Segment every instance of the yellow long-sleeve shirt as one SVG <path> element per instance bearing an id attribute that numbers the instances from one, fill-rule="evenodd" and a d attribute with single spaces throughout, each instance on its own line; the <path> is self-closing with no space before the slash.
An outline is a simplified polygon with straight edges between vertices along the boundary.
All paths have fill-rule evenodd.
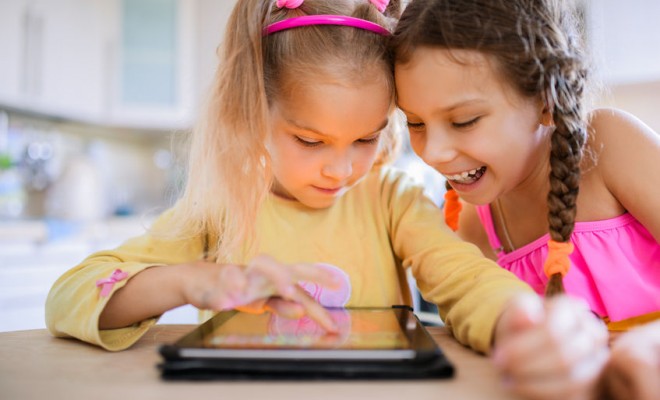
<path id="1" fill-rule="evenodd" d="M 411 300 L 405 277 L 405 268 L 410 267 L 424 298 L 438 306 L 442 318 L 457 340 L 481 352 L 489 351 L 495 324 L 507 300 L 519 293 L 532 291 L 524 283 L 483 256 L 475 246 L 461 240 L 446 227 L 441 211 L 423 194 L 423 190 L 402 172 L 385 167 L 375 169 L 331 207 L 324 209 L 310 209 L 297 202 L 270 196 L 258 216 L 257 229 L 259 236 L 257 250 L 285 263 L 320 262 L 340 267 L 349 277 L 351 291 L 346 307 L 388 307 L 395 304 L 410 304 Z M 127 241 L 117 249 L 95 253 L 59 278 L 50 291 L 46 305 L 46 323 L 54 336 L 69 336 L 113 350 L 125 349 L 137 341 L 157 319 L 150 319 L 126 328 L 99 331 L 98 324 L 99 317 L 110 296 L 128 281 L 118 281 L 108 297 L 101 297 L 95 281 L 107 277 L 118 267 L 132 276 L 147 268 L 158 265 L 183 263 L 201 259 L 205 240 L 201 237 L 175 241 L 147 234 Z M 155 223 L 161 228 L 168 225 L 169 213 L 165 212 Z"/>

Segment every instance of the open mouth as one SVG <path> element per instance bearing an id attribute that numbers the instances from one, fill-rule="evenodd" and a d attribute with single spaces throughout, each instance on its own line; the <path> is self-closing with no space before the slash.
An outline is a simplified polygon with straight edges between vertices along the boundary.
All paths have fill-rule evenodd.
<path id="1" fill-rule="evenodd" d="M 471 184 L 475 182 L 480 179 L 487 170 L 487 166 L 482 166 L 482 167 L 457 174 L 451 175 L 444 175 L 447 180 L 460 184 Z"/>

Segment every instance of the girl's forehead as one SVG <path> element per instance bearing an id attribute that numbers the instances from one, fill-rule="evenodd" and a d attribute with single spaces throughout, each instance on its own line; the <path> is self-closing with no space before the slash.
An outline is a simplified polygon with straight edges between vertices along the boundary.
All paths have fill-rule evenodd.
<path id="1" fill-rule="evenodd" d="M 452 49 L 430 46 L 419 46 L 411 52 L 409 56 L 402 62 L 398 60 L 395 64 L 395 70 L 402 69 L 413 68 L 421 63 L 430 64 L 440 68 L 478 69 L 479 70 L 489 71 L 495 68 L 496 63 L 495 59 L 487 54 L 474 50 Z"/>
<path id="2" fill-rule="evenodd" d="M 294 92 L 287 100 L 281 99 L 273 102 L 271 109 L 273 116 L 289 125 L 304 130 L 331 135 L 343 132 L 365 134 L 377 131 L 386 123 L 392 106 L 392 98 L 389 87 L 379 82 L 373 82 L 350 86 L 331 84 L 319 84 L 307 87 Z"/>
<path id="3" fill-rule="evenodd" d="M 342 86 L 349 88 L 354 88 L 377 83 L 392 86 L 393 78 L 391 69 L 386 62 L 375 62 L 367 64 L 343 60 L 343 61 L 331 64 L 310 66 L 306 64 L 293 68 L 289 68 L 278 73 L 269 86 L 277 86 L 277 92 L 285 97 L 293 97 L 311 88 L 326 85 Z"/>
<path id="4" fill-rule="evenodd" d="M 429 47 L 422 47 L 415 50 L 406 63 L 396 64 L 395 71 L 398 103 L 401 108 L 415 109 L 424 104 L 439 104 L 444 108 L 449 108 L 453 105 L 463 103 L 467 99 L 479 99 L 491 101 L 497 101 L 504 100 L 509 103 L 515 103 L 523 99 L 501 72 L 495 59 L 477 51 L 448 49 Z"/>
<path id="5" fill-rule="evenodd" d="M 487 58 L 478 52 L 449 50 L 440 48 L 424 47 L 418 49 L 413 52 L 407 62 L 395 64 L 396 87 L 399 91 L 405 90 L 407 85 L 415 85 L 421 87 L 428 85 L 432 86 L 440 81 L 443 92 L 455 90 L 463 91 L 467 88 L 479 89 L 491 85 L 495 78 L 495 71 Z"/>

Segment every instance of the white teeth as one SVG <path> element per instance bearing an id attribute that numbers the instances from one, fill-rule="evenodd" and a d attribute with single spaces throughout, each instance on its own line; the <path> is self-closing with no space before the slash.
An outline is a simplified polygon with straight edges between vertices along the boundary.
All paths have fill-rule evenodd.
<path id="1" fill-rule="evenodd" d="M 468 183 L 473 181 L 476 179 L 476 175 L 483 167 L 472 169 L 473 170 L 464 171 L 460 173 L 452 175 L 444 175 L 446 179 L 459 182 L 460 183 Z"/>

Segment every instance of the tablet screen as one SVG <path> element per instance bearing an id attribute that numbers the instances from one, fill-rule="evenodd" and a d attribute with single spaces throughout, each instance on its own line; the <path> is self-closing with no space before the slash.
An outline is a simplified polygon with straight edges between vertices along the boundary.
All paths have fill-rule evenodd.
<path id="1" fill-rule="evenodd" d="M 162 345 L 159 351 L 166 361 L 160 365 L 164 377 L 175 379 L 190 377 L 194 379 L 220 378 L 237 379 L 286 379 L 311 378 L 316 379 L 349 378 L 414 378 L 447 377 L 453 374 L 453 366 L 443 355 L 435 342 L 410 309 L 404 306 L 395 306 L 391 308 L 362 308 L 328 309 L 338 328 L 338 333 L 329 334 L 310 318 L 289 319 L 269 313 L 253 314 L 237 311 L 222 311 L 171 345 Z"/>
<path id="2" fill-rule="evenodd" d="M 354 360 L 418 360 L 436 356 L 438 352 L 437 346 L 416 318 L 411 310 L 395 307 L 391 308 L 345 308 L 328 309 L 338 328 L 338 333 L 328 333 L 309 317 L 290 319 L 271 313 L 253 314 L 236 311 L 220 312 L 174 344 L 163 351 L 164 355 L 176 358 L 261 359 Z"/>
<path id="3" fill-rule="evenodd" d="M 349 312 L 345 309 L 333 309 L 329 312 L 339 329 L 337 333 L 328 333 L 314 321 L 306 316 L 299 319 L 290 319 L 269 313 L 258 314 L 238 313 L 214 327 L 203 338 L 203 347 L 210 348 L 251 349 L 353 349 L 367 350 L 386 349 L 410 349 L 410 342 L 402 330 L 396 313 L 391 310 L 380 310 L 360 309 Z"/>

